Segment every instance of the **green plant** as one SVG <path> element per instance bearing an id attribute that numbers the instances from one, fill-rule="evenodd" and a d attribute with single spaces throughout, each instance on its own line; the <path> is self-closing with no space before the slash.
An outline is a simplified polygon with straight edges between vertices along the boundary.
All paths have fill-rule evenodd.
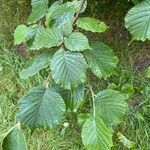
<path id="1" fill-rule="evenodd" d="M 28 24 L 31 26 L 21 25 L 15 30 L 14 39 L 15 39 L 14 44 L 26 43 L 31 53 L 37 51 L 39 52 L 35 57 L 32 65 L 28 68 L 21 71 L 19 76 L 23 79 L 27 79 L 40 71 L 40 70 L 45 69 L 45 75 L 49 75 L 40 87 L 35 87 L 26 95 L 20 99 L 19 104 L 20 109 L 17 115 L 18 121 L 34 130 L 37 128 L 42 127 L 50 128 L 60 123 L 64 115 L 65 111 L 73 111 L 77 113 L 79 120 L 83 119 L 82 123 L 83 123 L 82 135 L 83 143 L 87 149 L 93 149 L 97 150 L 102 149 L 110 149 L 113 145 L 112 138 L 113 132 L 113 127 L 117 125 L 122 119 L 127 109 L 126 97 L 119 91 L 107 89 L 99 92 L 95 94 L 91 81 L 86 72 L 89 67 L 93 73 L 93 74 L 100 78 L 107 78 L 116 73 L 116 68 L 118 61 L 111 48 L 101 42 L 88 41 L 87 37 L 81 33 L 81 29 L 93 32 L 104 32 L 108 27 L 102 22 L 96 19 L 86 17 L 80 18 L 79 16 L 85 9 L 86 5 L 86 1 L 76 1 L 64 3 L 58 2 L 53 3 L 49 9 L 47 0 L 35 2 L 34 0 L 32 2 L 32 12 L 28 19 Z M 7 145 L 11 144 L 11 136 L 13 132 L 20 137 L 16 141 L 19 150 L 20 143 L 25 142 L 21 129 L 14 127 L 7 135 L 4 139 L 3 147 L 5 147 L 5 141 L 8 141 Z M 82 105 L 85 101 L 85 96 L 90 90 L 92 99 L 91 99 L 89 114 L 79 114 L 78 109 L 82 107 Z M 20 130 L 16 134 L 16 130 Z"/>

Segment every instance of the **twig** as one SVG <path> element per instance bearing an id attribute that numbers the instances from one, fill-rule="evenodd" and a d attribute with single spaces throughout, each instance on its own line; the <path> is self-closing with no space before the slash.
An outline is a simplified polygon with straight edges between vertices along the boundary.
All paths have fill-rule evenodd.
<path id="1" fill-rule="evenodd" d="M 90 90 L 91 92 L 93 105 L 93 115 L 95 118 L 95 96 L 97 95 L 95 95 L 93 90 L 91 86 L 89 85 Z"/>
<path id="2" fill-rule="evenodd" d="M 86 0 L 82 0 L 81 3 L 81 4 L 80 8 L 75 17 L 73 22 L 73 26 L 74 26 L 78 19 L 83 7 Z"/>
<path id="3" fill-rule="evenodd" d="M 50 74 L 49 74 L 46 79 L 43 83 L 44 86 L 48 87 L 49 82 L 50 78 Z"/>

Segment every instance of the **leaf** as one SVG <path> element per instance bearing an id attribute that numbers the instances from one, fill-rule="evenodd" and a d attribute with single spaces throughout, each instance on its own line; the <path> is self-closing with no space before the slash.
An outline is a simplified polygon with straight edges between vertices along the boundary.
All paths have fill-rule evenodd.
<path id="1" fill-rule="evenodd" d="M 104 122 L 109 126 L 115 125 L 122 121 L 123 117 L 125 114 L 128 108 L 128 106 L 125 100 L 125 99 L 124 95 L 117 91 L 108 89 L 103 91 L 102 91 L 97 94 L 95 100 L 95 106 L 96 116 L 97 116 L 101 117 Z"/>
<path id="2" fill-rule="evenodd" d="M 27 146 L 25 137 L 23 131 L 21 130 L 19 125 L 18 124 L 12 128 L 8 133 L 4 139 L 3 142 L 2 146 L 3 150 L 26 150 L 28 149 Z"/>
<path id="3" fill-rule="evenodd" d="M 147 70 L 146 77 L 149 78 L 150 78 L 150 65 Z"/>
<path id="4" fill-rule="evenodd" d="M 32 10 L 30 15 L 28 19 L 28 24 L 36 23 L 38 21 L 43 17 L 46 15 L 48 8 L 48 0 L 31 0 Z"/>
<path id="5" fill-rule="evenodd" d="M 83 51 L 87 49 L 91 49 L 89 45 L 89 44 L 88 40 L 86 36 L 79 32 L 73 32 L 67 39 L 66 37 L 64 43 L 66 47 L 66 48 L 70 50 L 71 51 Z"/>
<path id="6" fill-rule="evenodd" d="M 48 53 L 44 53 L 40 54 L 34 58 L 32 65 L 27 68 L 28 69 L 23 69 L 20 73 L 20 75 L 19 73 L 21 79 L 28 79 L 30 77 L 35 75 L 36 74 L 41 70 L 48 67 L 50 62 L 50 54 Z"/>
<path id="7" fill-rule="evenodd" d="M 20 109 L 17 115 L 18 121 L 19 119 L 21 123 L 26 125 L 30 127 L 32 129 L 36 129 L 34 128 L 45 126 L 50 128 L 57 124 L 62 118 L 65 111 L 65 104 L 62 98 L 59 93 L 57 93 L 54 89 L 50 88 L 43 87 L 41 86 L 42 87 L 37 87 L 33 88 L 30 92 L 19 100 L 19 107 Z"/>
<path id="8" fill-rule="evenodd" d="M 77 112 L 78 109 L 84 100 L 84 85 L 80 85 L 79 87 L 75 88 L 74 92 L 73 93 L 73 104 L 74 112 Z"/>
<path id="9" fill-rule="evenodd" d="M 42 48 L 50 48 L 55 46 L 59 46 L 63 41 L 63 35 L 62 35 L 60 30 L 55 28 L 50 28 L 52 29 L 47 29 L 43 30 L 40 32 L 38 32 L 33 43 L 33 44 L 30 49 L 34 50 L 38 50 Z"/>
<path id="10" fill-rule="evenodd" d="M 125 147 L 132 150 L 136 150 L 136 143 L 133 142 L 129 140 L 123 135 L 120 133 L 117 134 L 120 141 Z"/>
<path id="11" fill-rule="evenodd" d="M 126 84 L 122 86 L 121 91 L 124 95 L 125 93 L 126 99 L 128 99 L 133 96 L 135 92 L 133 86 L 131 84 L 127 83 Z"/>
<path id="12" fill-rule="evenodd" d="M 83 125 L 86 121 L 92 117 L 92 115 L 88 113 L 84 114 L 78 114 L 77 119 L 79 125 Z"/>
<path id="13" fill-rule="evenodd" d="M 57 2 L 53 3 L 49 9 L 49 10 L 46 16 L 46 23 L 45 23 L 47 27 L 49 27 L 51 22 L 53 21 L 51 20 L 56 20 L 52 22 L 54 22 L 54 27 L 59 29 L 60 31 L 61 29 L 62 34 L 66 36 L 67 36 L 72 33 L 73 27 L 73 25 L 72 27 L 74 17 L 75 11 L 74 7 L 72 6 L 71 5 L 72 2 L 68 2 L 63 4 L 58 3 L 60 2 Z"/>
<path id="14" fill-rule="evenodd" d="M 149 18 L 150 14 L 150 2 L 149 0 L 145 0 L 141 2 L 134 6 L 127 14 L 125 18 L 125 27 L 129 30 L 133 37 L 133 39 L 144 41 L 147 39 L 150 40 L 150 16 Z"/>
<path id="15" fill-rule="evenodd" d="M 81 12 L 80 9 L 82 4 L 82 0 L 76 0 L 72 1 L 72 2 L 76 10 L 76 12 L 80 11 L 82 14 L 84 12 L 87 7 L 87 0 L 85 1 L 81 10 Z"/>
<path id="16" fill-rule="evenodd" d="M 43 31 L 41 30 L 45 30 L 44 29 L 42 26 L 34 24 L 35 25 L 32 25 L 27 28 L 25 36 L 26 36 L 26 41 L 30 40 L 31 39 L 37 35 L 37 33 Z"/>
<path id="17" fill-rule="evenodd" d="M 85 52 L 88 64 L 89 64 L 89 66 L 94 74 L 99 77 L 103 77 L 106 78 L 112 75 L 112 74 L 116 74 L 116 69 L 118 61 L 118 59 L 114 54 L 111 48 L 104 44 L 105 43 L 99 42 L 93 42 L 91 45 L 92 50 L 88 50 Z"/>
<path id="18" fill-rule="evenodd" d="M 97 32 L 101 33 L 107 31 L 105 30 L 109 28 L 108 27 L 105 23 L 93 18 L 85 17 L 81 18 L 79 18 L 76 24 L 77 24 L 78 27 L 85 30 L 93 32 Z"/>
<path id="19" fill-rule="evenodd" d="M 74 16 L 74 12 L 69 11 L 67 12 L 56 19 L 55 24 L 54 22 L 54 27 L 60 30 L 61 30 L 62 34 L 66 36 L 70 35 L 71 34 L 73 30 L 73 25 L 72 27 Z"/>
<path id="20" fill-rule="evenodd" d="M 83 143 L 85 146 L 87 150 L 110 150 L 113 145 L 112 138 L 112 134 L 110 130 L 108 129 L 104 123 L 101 118 L 97 117 L 96 118 L 92 118 L 88 119 L 83 126 L 82 133 L 82 139 Z"/>
<path id="21" fill-rule="evenodd" d="M 75 13 L 75 10 L 73 6 L 72 8 L 71 2 L 69 2 L 62 4 L 59 2 L 54 2 L 48 10 L 48 13 L 46 15 L 46 24 L 48 27 L 49 22 L 53 20 L 57 19 L 62 16 L 69 12 Z"/>
<path id="22" fill-rule="evenodd" d="M 25 38 L 25 34 L 27 30 L 27 27 L 24 25 L 19 25 L 16 29 L 14 33 L 14 45 L 18 45 L 24 42 L 26 42 Z"/>
<path id="23" fill-rule="evenodd" d="M 67 52 L 62 49 L 60 49 L 55 53 L 53 58 L 51 62 L 51 71 L 52 77 L 57 84 L 59 84 L 66 89 L 71 89 L 71 87 L 78 87 L 78 85 L 84 82 L 85 82 L 86 77 L 85 73 L 87 65 L 86 66 L 86 62 L 82 54 L 81 53 L 71 52 Z"/>

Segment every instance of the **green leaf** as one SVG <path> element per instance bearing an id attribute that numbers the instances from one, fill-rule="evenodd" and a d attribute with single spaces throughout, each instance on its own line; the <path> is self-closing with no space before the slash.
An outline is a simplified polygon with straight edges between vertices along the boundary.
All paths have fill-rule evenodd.
<path id="1" fill-rule="evenodd" d="M 72 1 L 72 3 L 76 10 L 76 12 L 80 11 L 82 14 L 84 12 L 87 6 L 87 0 L 85 1 L 82 7 L 81 12 L 80 9 L 82 4 L 82 0 L 76 0 Z"/>
<path id="2" fill-rule="evenodd" d="M 59 2 L 54 2 L 48 10 L 48 13 L 46 15 L 46 25 L 48 25 L 50 21 L 57 19 L 62 16 L 69 12 L 71 12 L 75 13 L 75 10 L 73 6 L 72 8 L 71 2 L 69 2 L 62 4 Z"/>
<path id="3" fill-rule="evenodd" d="M 35 25 L 32 25 L 27 28 L 25 36 L 26 36 L 26 41 L 27 41 L 33 38 L 37 35 L 37 33 L 45 29 L 42 27 L 42 26 L 34 24 Z"/>
<path id="4" fill-rule="evenodd" d="M 30 24 L 35 23 L 40 20 L 40 19 L 46 15 L 48 8 L 48 0 L 33 0 L 31 1 L 32 9 L 31 13 L 28 19 L 28 23 Z"/>
<path id="5" fill-rule="evenodd" d="M 123 135 L 120 133 L 117 134 L 120 142 L 127 148 L 132 150 L 136 150 L 137 148 L 136 147 L 136 143 L 133 142 L 129 140 Z"/>
<path id="6" fill-rule="evenodd" d="M 20 75 L 19 73 L 21 79 L 27 79 L 32 76 L 33 76 L 39 72 L 41 70 L 48 67 L 50 62 L 50 54 L 48 53 L 44 53 L 37 55 L 34 59 L 32 65 L 27 68 L 28 69 L 23 69 L 20 73 Z"/>
<path id="7" fill-rule="evenodd" d="M 70 50 L 71 51 L 83 51 L 87 49 L 91 49 L 89 45 L 89 44 L 88 40 L 86 36 L 79 32 L 73 32 L 69 37 L 65 38 L 64 45 L 65 43 L 66 48 Z"/>
<path id="8" fill-rule="evenodd" d="M 92 117 L 92 115 L 88 113 L 84 114 L 78 114 L 77 119 L 79 125 L 83 125 L 86 121 Z"/>
<path id="9" fill-rule="evenodd" d="M 97 32 L 101 33 L 106 31 L 106 29 L 108 29 L 107 25 L 105 23 L 93 18 L 85 17 L 81 18 L 79 18 L 76 24 L 77 24 L 78 27 L 85 30 L 93 32 Z"/>
<path id="10" fill-rule="evenodd" d="M 20 109 L 17 115 L 17 117 L 20 121 L 21 123 L 26 125 L 33 129 L 40 126 L 52 127 L 58 123 L 62 118 L 65 111 L 65 104 L 62 98 L 59 93 L 57 93 L 54 89 L 50 88 L 42 87 L 35 87 L 26 95 L 19 100 L 19 107 Z"/>
<path id="11" fill-rule="evenodd" d="M 58 2 L 54 2 L 56 3 L 53 3 L 49 9 L 49 10 L 46 16 L 46 23 L 45 23 L 48 28 L 49 26 L 53 19 L 54 21 L 55 19 L 53 26 L 57 28 L 61 31 L 63 35 L 67 36 L 72 33 L 73 27 L 72 27 L 75 11 L 74 7 L 72 5 L 71 7 L 71 2 L 63 3 L 65 4 L 61 4 Z"/>
<path id="12" fill-rule="evenodd" d="M 112 134 L 110 130 L 108 129 L 104 123 L 101 118 L 97 117 L 96 118 L 92 118 L 85 122 L 84 126 L 83 124 L 82 135 L 82 139 L 83 143 L 85 146 L 87 150 L 110 150 L 113 145 L 112 138 Z"/>
<path id="13" fill-rule="evenodd" d="M 66 36 L 70 35 L 71 34 L 73 30 L 73 25 L 72 27 L 74 16 L 74 12 L 70 12 L 72 11 L 68 12 L 64 14 L 57 18 L 54 24 L 54 28 L 55 27 L 60 30 L 61 30 L 62 34 Z"/>
<path id="14" fill-rule="evenodd" d="M 132 85 L 128 83 L 126 83 L 126 84 L 122 86 L 121 91 L 124 95 L 125 94 L 126 99 L 128 99 L 133 96 L 134 92 L 135 93 L 134 89 Z"/>
<path id="15" fill-rule="evenodd" d="M 116 74 L 116 68 L 118 61 L 118 59 L 114 54 L 111 48 L 104 44 L 105 43 L 99 42 L 93 42 L 91 45 L 92 50 L 88 50 L 85 52 L 87 60 L 87 61 L 89 64 L 89 66 L 94 74 L 99 77 L 103 77 L 106 78 L 112 75 L 112 74 Z"/>
<path id="16" fill-rule="evenodd" d="M 25 37 L 26 37 L 25 34 L 27 30 L 27 27 L 24 25 L 19 25 L 16 29 L 14 33 L 14 45 L 18 45 L 24 42 L 26 42 Z"/>
<path id="17" fill-rule="evenodd" d="M 60 30 L 55 28 L 50 28 L 52 29 L 45 29 L 37 33 L 37 34 L 33 43 L 33 44 L 30 49 L 33 50 L 38 50 L 42 48 L 50 48 L 55 46 L 59 46 L 63 41 L 63 36 Z"/>
<path id="18" fill-rule="evenodd" d="M 85 72 L 87 67 L 86 62 L 82 54 L 81 53 L 73 52 L 67 52 L 62 49 L 59 49 L 55 54 L 51 62 L 51 67 L 52 77 L 57 84 L 59 84 L 66 89 L 71 89 L 71 87 L 78 87 L 78 85 L 84 82 L 85 82 L 86 77 Z"/>
<path id="19" fill-rule="evenodd" d="M 23 132 L 20 128 L 19 124 L 18 124 L 14 126 L 8 133 L 4 139 L 3 142 L 2 146 L 3 150 L 26 150 L 28 149 L 27 146 L 25 137 Z"/>
<path id="20" fill-rule="evenodd" d="M 147 70 L 146 77 L 149 78 L 150 78 L 150 65 Z"/>
<path id="21" fill-rule="evenodd" d="M 75 88 L 74 92 L 73 93 L 73 104 L 74 112 L 77 112 L 78 108 L 80 107 L 84 100 L 84 85 L 80 85 L 79 87 Z"/>
<path id="22" fill-rule="evenodd" d="M 150 14 L 150 2 L 149 0 L 145 0 L 139 3 L 130 10 L 127 14 L 125 18 L 125 27 L 129 30 L 133 37 L 133 39 L 144 41 L 147 39 L 150 40 L 150 16 L 149 18 Z"/>
<path id="23" fill-rule="evenodd" d="M 118 124 L 121 120 L 122 122 L 123 117 L 125 114 L 128 108 L 128 106 L 125 100 L 126 98 L 125 99 L 124 95 L 117 91 L 108 89 L 103 91 L 102 91 L 97 94 L 95 99 L 95 103 L 96 115 L 97 116 L 101 117 L 105 123 L 109 126 Z"/>

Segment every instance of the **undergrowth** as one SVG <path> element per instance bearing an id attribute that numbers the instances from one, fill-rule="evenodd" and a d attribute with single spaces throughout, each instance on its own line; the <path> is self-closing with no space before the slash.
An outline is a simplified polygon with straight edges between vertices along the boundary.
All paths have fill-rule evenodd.
<path id="1" fill-rule="evenodd" d="M 116 2 L 111 5 L 106 5 L 102 2 L 93 2 L 89 7 L 87 13 L 92 12 L 90 15 L 103 20 L 110 26 L 110 30 L 105 34 L 98 35 L 90 34 L 91 35 L 86 34 L 94 39 L 98 39 L 106 43 L 109 43 L 111 47 L 115 50 L 115 54 L 120 58 L 120 67 L 123 71 L 120 72 L 119 80 L 114 77 L 106 82 L 104 86 L 104 80 L 95 81 L 94 85 L 100 89 L 103 89 L 103 87 L 107 87 L 112 82 L 116 84 L 118 88 L 127 83 L 132 84 L 135 89 L 135 93 L 129 103 L 130 104 L 130 108 L 126 116 L 125 123 L 122 123 L 122 126 L 117 129 L 121 130 L 128 139 L 134 142 L 138 145 L 139 150 L 146 150 L 150 149 L 150 134 L 150 123 L 149 112 L 150 106 L 149 99 L 142 95 L 141 93 L 146 85 L 149 85 L 149 80 L 145 76 L 145 70 L 150 63 L 150 55 L 146 50 L 150 47 L 149 43 L 136 42 L 129 44 L 131 39 L 128 33 L 123 26 L 123 18 L 126 12 L 133 4 L 126 2 L 122 3 Z M 10 127 L 14 125 L 15 121 L 15 114 L 19 108 L 16 108 L 18 99 L 28 91 L 33 85 L 37 85 L 43 80 L 42 73 L 38 74 L 27 82 L 19 79 L 18 72 L 27 66 L 30 60 L 30 56 L 25 56 L 20 53 L 18 54 L 15 48 L 10 48 L 10 45 L 12 45 L 12 34 L 16 26 L 20 24 L 25 21 L 29 11 L 29 3 L 23 1 L 19 4 L 18 1 L 5 2 L 7 1 L 2 0 L 2 4 L 0 7 L 0 48 L 0 92 L 0 133 L 7 131 Z M 83 149 L 81 140 L 79 135 L 81 131 L 78 126 L 74 122 L 72 123 L 67 120 L 63 120 L 64 123 L 69 123 L 67 127 L 63 125 L 58 126 L 56 130 L 48 131 L 43 131 L 39 130 L 35 132 L 31 138 L 29 129 L 25 129 L 29 145 L 29 149 L 34 150 L 45 150 L 49 149 L 58 150 L 81 150 Z M 115 143 L 114 149 L 123 150 L 123 147 L 119 143 Z M 92 76 L 93 81 L 96 79 Z M 22 10 L 27 10 L 24 12 L 20 11 Z M 147 57 L 147 60 L 144 58 Z M 137 63 L 137 59 L 139 60 Z"/>

